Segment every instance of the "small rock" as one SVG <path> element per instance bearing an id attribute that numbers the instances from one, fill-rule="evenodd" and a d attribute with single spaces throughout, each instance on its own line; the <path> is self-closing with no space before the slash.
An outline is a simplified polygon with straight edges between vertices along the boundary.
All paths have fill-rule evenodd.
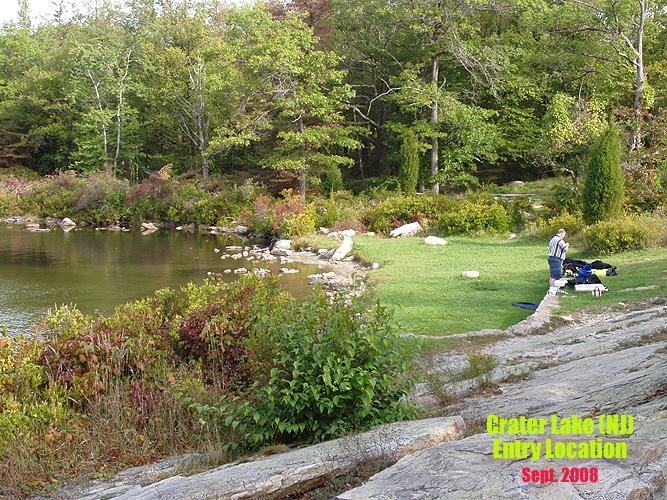
<path id="1" fill-rule="evenodd" d="M 465 271 L 461 273 L 461 276 L 464 278 L 478 278 L 480 275 L 481 274 L 477 271 Z"/>
<path id="2" fill-rule="evenodd" d="M 232 270 L 230 269 L 225 269 L 223 272 L 226 274 L 228 274 L 232 272 Z"/>
<path id="3" fill-rule="evenodd" d="M 376 270 L 380 268 L 380 264 L 376 262 L 375 262 L 371 264 L 371 268 L 372 270 Z"/>
<path id="4" fill-rule="evenodd" d="M 319 230 L 320 233 L 325 234 L 329 234 L 330 232 L 330 230 L 328 228 L 324 227 L 320 227 Z"/>
<path id="5" fill-rule="evenodd" d="M 231 254 L 231 258 L 235 260 L 237 260 L 241 258 L 242 258 L 242 254 L 241 253 L 237 253 L 232 255 Z"/>
<path id="6" fill-rule="evenodd" d="M 249 231 L 249 227 L 244 225 L 240 225 L 240 224 L 236 226 L 233 231 L 234 232 L 238 234 L 247 234 Z"/>
<path id="7" fill-rule="evenodd" d="M 249 271 L 244 267 L 240 267 L 242 268 L 233 269 L 235 270 L 233 272 L 236 274 L 245 274 Z"/>
<path id="8" fill-rule="evenodd" d="M 220 249 L 216 248 L 214 248 L 214 252 L 217 253 L 221 252 L 220 251 Z"/>
<path id="9" fill-rule="evenodd" d="M 514 233 L 510 233 L 510 235 L 508 237 L 509 240 L 515 239 L 518 236 Z"/>
<path id="10" fill-rule="evenodd" d="M 229 245 L 231 246 L 226 246 L 226 249 L 231 251 L 235 251 L 242 250 L 242 247 L 240 246 Z"/>
<path id="11" fill-rule="evenodd" d="M 356 235 L 356 231 L 352 229 L 348 229 L 340 232 L 343 236 L 352 237 Z"/>
<path id="12" fill-rule="evenodd" d="M 390 232 L 390 236 L 393 237 L 413 236 L 419 233 L 423 230 L 421 226 L 417 221 L 413 223 L 407 224 L 399 227 L 395 229 Z"/>
<path id="13" fill-rule="evenodd" d="M 243 251 L 242 254 L 243 257 L 247 257 L 249 256 L 249 252 L 247 251 Z"/>
<path id="14" fill-rule="evenodd" d="M 294 274 L 299 272 L 300 271 L 296 269 L 286 268 L 282 267 L 284 268 L 280 268 L 280 273 L 283 274 Z"/>
<path id="15" fill-rule="evenodd" d="M 442 238 L 441 238 L 434 236 L 429 236 L 424 239 L 424 243 L 428 245 L 447 245 L 448 241 Z"/>
<path id="16" fill-rule="evenodd" d="M 377 234 L 374 232 L 368 232 L 367 231 L 366 236 L 373 237 Z"/>
<path id="17" fill-rule="evenodd" d="M 517 180 L 512 182 L 512 185 L 518 186 L 522 186 L 526 183 L 525 182 L 520 180 Z"/>
<path id="18" fill-rule="evenodd" d="M 175 230 L 180 231 L 184 230 L 183 229 L 183 226 L 177 226 L 175 229 Z"/>

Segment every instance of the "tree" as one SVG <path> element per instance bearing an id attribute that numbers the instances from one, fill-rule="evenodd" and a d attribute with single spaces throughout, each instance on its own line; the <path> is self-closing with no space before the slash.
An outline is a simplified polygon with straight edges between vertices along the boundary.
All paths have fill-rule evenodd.
<path id="1" fill-rule="evenodd" d="M 621 214 L 623 209 L 624 183 L 623 173 L 620 164 L 620 144 L 618 128 L 613 124 L 609 124 L 600 135 L 591 149 L 589 165 L 586 174 L 582 194 L 583 208 L 585 221 L 590 224 Z"/>
<path id="2" fill-rule="evenodd" d="M 354 94 L 350 86 L 344 83 L 346 72 L 338 68 L 341 59 L 333 52 L 316 49 L 317 40 L 310 29 L 296 15 L 288 15 L 286 19 L 275 23 L 271 37 L 265 40 L 261 70 L 270 84 L 269 92 L 275 115 L 275 127 L 276 141 L 275 148 L 262 163 L 272 169 L 293 171 L 298 175 L 300 198 L 305 201 L 308 177 L 318 171 L 335 166 L 347 166 L 353 164 L 353 160 L 341 154 L 342 149 L 353 150 L 360 145 L 353 137 L 354 129 L 345 125 L 343 111 Z"/>
<path id="3" fill-rule="evenodd" d="M 420 158 L 419 143 L 416 134 L 412 131 L 408 131 L 405 135 L 400 149 L 401 157 L 401 165 L 399 173 L 399 177 L 402 191 L 407 194 L 414 194 L 416 191 L 417 183 L 419 178 Z"/>

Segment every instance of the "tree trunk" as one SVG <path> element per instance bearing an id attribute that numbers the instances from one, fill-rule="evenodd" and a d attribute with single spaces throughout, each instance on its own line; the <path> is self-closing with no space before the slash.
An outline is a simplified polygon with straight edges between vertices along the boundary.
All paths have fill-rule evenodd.
<path id="1" fill-rule="evenodd" d="M 636 76 L 635 95 L 633 105 L 633 111 L 635 123 L 635 128 L 631 142 L 631 151 L 639 150 L 642 146 L 643 99 L 645 87 L 645 75 L 643 61 L 643 35 L 646 13 L 646 4 L 645 0 L 639 0 L 640 10 L 640 19 L 637 25 L 636 42 L 636 55 L 635 64 Z"/>
<path id="2" fill-rule="evenodd" d="M 435 134 L 438 121 L 438 101 L 437 96 L 439 73 L 439 55 L 437 54 L 433 57 L 432 70 L 432 85 L 434 94 L 431 106 L 430 123 L 434 135 L 431 140 L 431 176 L 435 176 L 438 174 L 439 166 L 439 145 L 438 138 Z M 438 195 L 440 191 L 440 187 L 438 182 L 433 182 L 431 188 L 434 195 Z"/>
<path id="3" fill-rule="evenodd" d="M 208 159 L 205 153 L 205 151 L 200 151 L 202 177 L 205 179 L 209 179 L 209 170 Z"/>

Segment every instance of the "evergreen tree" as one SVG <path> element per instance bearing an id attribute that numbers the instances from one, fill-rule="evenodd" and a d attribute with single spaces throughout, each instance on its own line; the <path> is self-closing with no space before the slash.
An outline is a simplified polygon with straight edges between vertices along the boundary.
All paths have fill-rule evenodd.
<path id="1" fill-rule="evenodd" d="M 615 124 L 610 124 L 602 132 L 591 149 L 590 161 L 586 174 L 582 193 L 584 217 L 586 222 L 592 224 L 619 214 L 623 211 L 624 179 L 620 164 L 620 147 L 619 132 Z"/>
<path id="2" fill-rule="evenodd" d="M 399 174 L 400 183 L 402 191 L 407 194 L 415 194 L 419 175 L 420 162 L 419 151 L 419 144 L 416 135 L 413 131 L 408 131 L 405 135 L 400 149 L 401 159 L 401 164 Z"/>

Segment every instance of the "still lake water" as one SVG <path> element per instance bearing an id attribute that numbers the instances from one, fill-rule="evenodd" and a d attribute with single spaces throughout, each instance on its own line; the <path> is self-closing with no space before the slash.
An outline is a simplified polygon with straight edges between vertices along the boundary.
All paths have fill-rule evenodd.
<path id="1" fill-rule="evenodd" d="M 201 283 L 209 272 L 222 272 L 227 268 L 262 267 L 277 273 L 281 265 L 262 261 L 219 259 L 223 253 L 238 253 L 224 250 L 226 245 L 242 245 L 237 238 L 230 236 L 194 235 L 162 230 L 143 237 L 139 232 L 122 233 L 82 229 L 66 233 L 57 227 L 46 233 L 26 233 L 20 225 L 0 224 L 0 329 L 4 325 L 10 335 L 31 331 L 31 325 L 55 305 L 74 304 L 85 313 L 111 313 L 117 305 L 150 295 L 158 288 L 175 287 L 191 282 Z M 281 266 L 298 269 L 300 273 L 280 275 L 280 283 L 296 297 L 303 297 L 311 291 L 305 276 L 322 271 L 316 266 L 289 263 Z M 224 279 L 231 281 L 235 279 L 235 274 L 224 274 Z M 218 248 L 222 251 L 216 254 L 214 248 Z"/>

